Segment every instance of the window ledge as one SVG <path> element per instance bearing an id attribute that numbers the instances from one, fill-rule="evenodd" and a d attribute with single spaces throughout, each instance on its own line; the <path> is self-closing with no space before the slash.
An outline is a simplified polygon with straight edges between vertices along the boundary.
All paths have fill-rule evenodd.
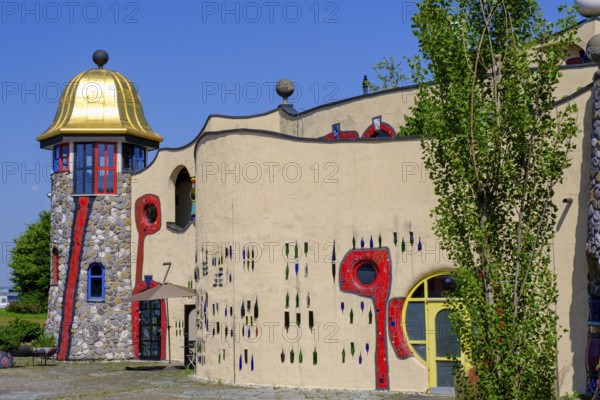
<path id="1" fill-rule="evenodd" d="M 88 302 L 94 303 L 98 303 L 105 302 L 105 299 L 103 298 L 95 298 L 97 299 L 92 298 L 88 298 L 87 301 Z"/>
<path id="2" fill-rule="evenodd" d="M 196 224 L 191 221 L 193 220 L 189 220 L 185 227 L 181 227 L 174 222 L 167 222 L 166 225 L 168 230 L 175 233 L 182 233 L 186 232 L 191 225 L 195 225 Z"/>

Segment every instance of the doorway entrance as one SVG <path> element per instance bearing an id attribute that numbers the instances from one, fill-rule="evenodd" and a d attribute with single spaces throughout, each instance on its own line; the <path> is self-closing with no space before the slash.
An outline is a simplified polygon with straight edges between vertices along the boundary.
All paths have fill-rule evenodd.
<path id="1" fill-rule="evenodd" d="M 428 346 L 427 351 L 427 364 L 429 372 L 429 384 L 431 393 L 453 393 L 454 384 L 453 361 L 449 360 L 447 356 L 453 356 L 461 361 L 461 353 L 459 344 L 456 336 L 451 329 L 449 315 L 449 311 L 443 302 L 433 302 L 431 301 L 427 303 L 426 311 L 427 319 L 427 342 Z"/>
<path id="2" fill-rule="evenodd" d="M 452 330 L 449 317 L 450 312 L 446 307 L 445 293 L 454 290 L 455 286 L 454 281 L 448 273 L 439 273 L 428 277 L 417 284 L 409 294 L 406 300 L 403 315 L 403 323 L 409 345 L 417 359 L 427 366 L 429 392 L 437 394 L 454 394 L 454 378 L 453 367 L 454 363 L 447 356 L 455 356 L 458 361 L 462 362 L 461 350 L 456 336 Z"/>
<path id="3" fill-rule="evenodd" d="M 140 325 L 139 334 L 140 335 L 139 339 L 140 347 L 139 358 L 143 360 L 161 360 L 161 341 L 162 337 L 161 326 L 161 300 L 152 300 L 150 301 L 141 301 L 139 304 Z"/>

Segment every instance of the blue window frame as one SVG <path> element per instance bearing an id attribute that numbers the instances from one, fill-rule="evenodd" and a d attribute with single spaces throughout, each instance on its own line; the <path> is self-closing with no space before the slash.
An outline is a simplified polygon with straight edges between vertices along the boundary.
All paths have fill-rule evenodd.
<path id="1" fill-rule="evenodd" d="M 59 172 L 59 161 L 60 145 L 56 145 L 53 149 L 53 171 L 54 173 Z"/>
<path id="2" fill-rule="evenodd" d="M 104 268 L 101 264 L 95 263 L 91 264 L 88 270 L 88 300 L 99 301 L 103 301 L 105 296 L 105 292 L 104 283 L 105 277 Z"/>
<path id="3" fill-rule="evenodd" d="M 146 154 L 145 149 L 139 146 L 134 146 L 134 169 L 135 171 L 139 171 L 145 168 L 146 164 Z"/>
<path id="4" fill-rule="evenodd" d="M 53 172 L 55 173 L 60 172 L 64 172 L 69 171 L 69 143 L 63 143 L 54 146 L 53 151 Z"/>
<path id="5" fill-rule="evenodd" d="M 128 172 L 135 172 L 140 171 L 144 169 L 146 165 L 146 153 L 144 148 L 140 146 L 124 143 L 122 152 L 123 166 L 123 171 Z"/>
<path id="6" fill-rule="evenodd" d="M 74 179 L 74 194 L 94 194 L 94 143 L 75 143 L 75 148 Z"/>

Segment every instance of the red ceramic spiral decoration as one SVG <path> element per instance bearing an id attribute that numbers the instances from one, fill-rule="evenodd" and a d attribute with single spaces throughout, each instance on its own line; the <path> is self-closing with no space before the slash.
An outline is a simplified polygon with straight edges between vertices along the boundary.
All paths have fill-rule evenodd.
<path id="1" fill-rule="evenodd" d="M 156 233 L 161 228 L 161 215 L 160 200 L 157 195 L 147 194 L 137 199 L 135 204 L 136 226 L 139 237 L 138 242 L 135 286 L 133 292 L 134 295 L 139 293 L 149 288 L 143 280 L 144 243 L 146 236 Z M 140 320 L 139 311 L 139 302 L 132 302 L 132 338 L 135 358 L 139 360 L 139 335 L 140 329 L 139 324 Z M 165 302 L 161 299 L 161 330 L 163 333 L 161 337 L 161 359 L 165 358 L 166 337 L 165 332 L 167 332 Z M 150 287 L 158 286 L 156 282 L 151 282 Z"/>
<path id="2" fill-rule="evenodd" d="M 386 323 L 387 319 L 386 312 L 391 278 L 389 249 L 385 248 L 379 249 L 364 249 L 351 251 L 344 257 L 340 270 L 340 286 L 342 291 L 352 293 L 372 299 L 375 307 L 376 339 L 375 361 L 376 369 L 376 390 L 389 390 L 389 370 L 387 348 Z M 361 266 L 371 264 L 376 271 L 374 280 L 367 284 L 360 281 L 358 275 L 358 270 Z"/>

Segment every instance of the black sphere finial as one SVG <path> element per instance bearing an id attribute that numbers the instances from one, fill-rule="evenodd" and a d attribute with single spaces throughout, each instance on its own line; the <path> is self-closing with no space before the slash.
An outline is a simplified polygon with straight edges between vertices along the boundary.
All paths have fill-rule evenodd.
<path id="1" fill-rule="evenodd" d="M 103 66 L 107 63 L 109 59 L 109 55 L 108 54 L 105 50 L 99 49 L 94 52 L 92 57 L 94 62 L 99 68 L 103 68 Z"/>

